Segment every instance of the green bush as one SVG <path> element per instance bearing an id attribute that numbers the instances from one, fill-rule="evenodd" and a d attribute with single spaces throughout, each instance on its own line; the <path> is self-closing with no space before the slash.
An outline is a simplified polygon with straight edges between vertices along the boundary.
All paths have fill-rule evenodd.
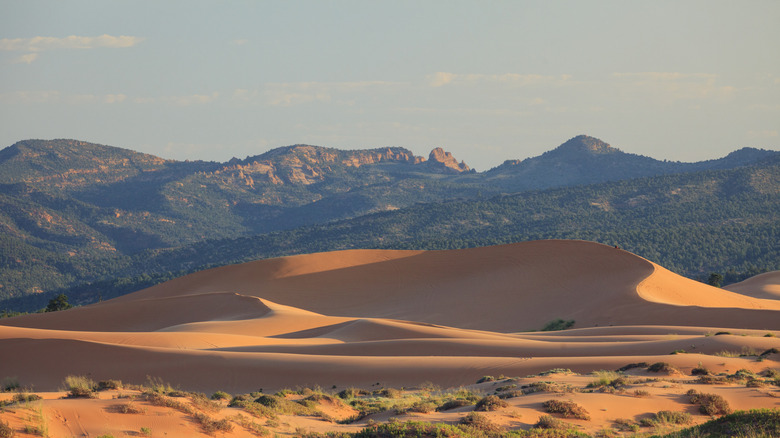
<path id="1" fill-rule="evenodd" d="M 230 394 L 227 393 L 223 391 L 217 391 L 212 394 L 211 399 L 214 400 L 230 400 L 231 398 Z"/>
<path id="2" fill-rule="evenodd" d="M 540 330 L 543 331 L 556 331 L 565 330 L 571 328 L 575 324 L 575 320 L 564 320 L 560 318 L 549 322 Z"/>
<path id="3" fill-rule="evenodd" d="M 664 438 L 697 438 L 701 437 L 716 438 L 726 438 L 737 437 L 752 438 L 775 437 L 780 436 L 780 409 L 759 409 L 747 411 L 739 411 L 717 418 L 696 426 L 664 435 Z"/>

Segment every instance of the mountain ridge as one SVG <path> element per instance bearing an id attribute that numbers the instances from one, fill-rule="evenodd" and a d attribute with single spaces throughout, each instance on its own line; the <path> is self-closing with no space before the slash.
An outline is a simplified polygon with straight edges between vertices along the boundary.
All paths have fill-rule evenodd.
<path id="1" fill-rule="evenodd" d="M 357 218 L 369 214 L 452 201 L 480 201 L 507 194 L 604 182 L 610 178 L 627 179 L 648 176 L 632 174 L 626 163 L 644 162 L 667 164 L 650 158 L 627 154 L 593 137 L 577 136 L 555 149 L 565 157 L 550 158 L 550 153 L 520 161 L 519 165 L 505 171 L 474 172 L 443 149 L 434 149 L 427 160 L 403 148 L 381 148 L 353 151 L 305 145 L 288 146 L 243 159 L 233 159 L 225 163 L 169 160 L 120 148 L 108 147 L 74 140 L 22 141 L 0 152 L 0 266 L 0 297 L 19 296 L 120 276 L 132 258 L 147 251 L 186 247 L 206 240 L 237 239 Z M 652 174 L 678 173 L 693 169 L 726 169 L 780 161 L 779 152 L 743 148 L 722 158 L 683 166 L 659 167 Z M 775 194 L 774 172 L 768 169 L 736 176 L 728 190 L 766 191 L 769 196 Z M 643 205 L 661 200 L 639 196 L 626 205 Z M 592 201 L 609 211 L 616 201 Z M 176 273 L 191 264 L 166 268 Z M 431 217 L 434 223 L 448 219 Z M 621 169 L 610 174 L 610 166 Z"/>

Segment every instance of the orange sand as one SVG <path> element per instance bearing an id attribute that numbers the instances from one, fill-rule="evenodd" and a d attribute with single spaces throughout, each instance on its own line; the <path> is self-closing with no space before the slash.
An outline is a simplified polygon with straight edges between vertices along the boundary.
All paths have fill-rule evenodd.
<path id="1" fill-rule="evenodd" d="M 764 337 L 766 333 L 780 334 L 780 273 L 768 273 L 721 290 L 682 277 L 626 251 L 583 241 L 541 241 L 455 251 L 399 251 L 357 250 L 286 257 L 203 271 L 112 300 L 61 312 L 0 319 L 0 377 L 13 376 L 38 391 L 55 391 L 68 374 L 143 383 L 149 375 L 188 390 L 242 392 L 318 385 L 324 388 L 384 386 L 410 387 L 426 380 L 448 388 L 472 384 L 483 375 L 525 376 L 561 366 L 582 373 L 638 362 L 669 362 L 687 373 L 700 363 L 717 372 L 777 368 L 780 355 L 770 355 L 761 363 L 749 358 L 715 356 L 721 352 L 752 353 L 780 347 L 780 337 Z M 587 425 L 603 424 L 616 412 L 655 412 L 675 397 L 655 400 L 600 394 L 572 394 L 573 398 L 590 408 L 594 419 Z M 53 425 L 59 417 L 70 422 L 89 401 L 53 400 L 44 404 Z M 730 391 L 735 403 L 745 407 L 773 407 L 780 400 L 743 391 Z M 533 397 L 525 398 L 517 406 L 523 428 L 536 421 L 539 413 Z M 574 329 L 558 332 L 530 332 L 557 318 L 576 320 Z M 110 412 L 97 417 L 80 420 L 82 424 L 110 421 Z M 358 430 L 333 428 L 313 421 L 312 430 Z M 77 429 L 56 429 L 51 436 L 69 436 Z M 168 430 L 163 421 L 152 430 Z M 499 422 L 510 426 L 513 420 L 502 417 Z M 689 354 L 669 355 L 680 349 Z"/>

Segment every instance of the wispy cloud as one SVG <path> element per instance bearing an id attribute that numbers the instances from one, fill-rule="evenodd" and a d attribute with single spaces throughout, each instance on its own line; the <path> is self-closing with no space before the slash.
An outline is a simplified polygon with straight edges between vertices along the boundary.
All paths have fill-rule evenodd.
<path id="1" fill-rule="evenodd" d="M 209 94 L 197 94 L 174 96 L 152 97 L 139 97 L 132 99 L 132 102 L 138 104 L 156 104 L 158 103 L 185 107 L 183 106 L 201 105 L 211 103 L 219 99 L 220 97 L 220 93 L 216 92 Z"/>
<path id="2" fill-rule="evenodd" d="M 79 36 L 72 35 L 63 38 L 38 36 L 30 38 L 6 38 L 0 39 L 0 51 L 19 51 L 28 53 L 10 61 L 16 64 L 30 64 L 39 58 L 39 53 L 44 51 L 68 49 L 124 48 L 135 46 L 145 39 L 133 36 L 113 36 L 105 34 L 97 37 Z"/>
<path id="3" fill-rule="evenodd" d="M 370 89 L 390 87 L 399 84 L 395 82 L 377 81 L 355 81 L 353 82 L 305 82 L 283 83 L 270 83 L 266 84 L 264 92 L 267 104 L 274 106 L 287 106 L 315 102 L 330 102 L 334 100 L 334 96 L 339 97 L 351 93 L 360 93 Z M 239 96 L 246 97 L 252 94 L 246 90 L 240 90 Z M 343 103 L 347 100 L 337 100 Z"/>
<path id="4" fill-rule="evenodd" d="M 11 62 L 15 64 L 23 63 L 26 64 L 30 64 L 35 61 L 38 57 L 38 53 L 28 53 L 12 60 Z"/>
<path id="5" fill-rule="evenodd" d="M 502 83 L 517 86 L 523 86 L 545 84 L 549 85 L 554 84 L 560 84 L 568 81 L 573 77 L 570 75 L 549 75 L 508 73 L 502 74 L 459 74 L 447 72 L 437 72 L 427 76 L 427 80 L 430 86 L 435 87 L 440 87 L 449 84 L 467 84 L 490 83 Z"/>
<path id="6" fill-rule="evenodd" d="M 233 45 L 244 45 L 248 43 L 250 41 L 247 39 L 234 39 L 236 40 L 232 40 L 231 43 Z"/>
<path id="7" fill-rule="evenodd" d="M 736 87 L 720 84 L 718 75 L 709 73 L 650 72 L 636 72 L 632 73 L 613 73 L 612 77 L 618 81 L 616 85 L 620 87 L 624 92 L 643 93 L 648 93 L 656 100 L 671 102 L 682 100 L 690 100 L 714 98 L 724 99 L 730 97 L 737 91 Z"/>
<path id="8" fill-rule="evenodd" d="M 113 36 L 105 34 L 97 37 L 77 36 L 74 35 L 62 38 L 38 36 L 31 38 L 6 38 L 0 39 L 0 50 L 9 51 L 39 52 L 48 50 L 67 49 L 121 48 L 125 48 L 134 46 L 143 41 L 143 38 L 132 36 Z"/>
<path id="9" fill-rule="evenodd" d="M 747 137 L 753 139 L 761 139 L 774 138 L 780 136 L 780 133 L 776 130 L 752 130 L 747 132 Z"/>
<path id="10" fill-rule="evenodd" d="M 89 104 L 95 104 L 99 103 L 108 104 L 123 103 L 128 97 L 124 94 L 65 94 L 58 91 L 17 91 L 15 92 L 0 94 L 0 102 L 16 104 L 52 104 L 63 103 L 72 105 Z"/>

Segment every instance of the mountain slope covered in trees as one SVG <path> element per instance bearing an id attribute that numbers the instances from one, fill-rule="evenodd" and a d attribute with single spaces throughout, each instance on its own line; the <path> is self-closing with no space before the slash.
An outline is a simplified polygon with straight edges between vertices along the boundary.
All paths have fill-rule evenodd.
<path id="1" fill-rule="evenodd" d="M 113 285 L 103 295 L 124 291 L 205 266 L 287 254 L 350 248 L 454 248 L 542 238 L 580 238 L 618 245 L 691 277 L 712 271 L 777 269 L 777 249 L 767 242 L 777 242 L 778 152 L 743 149 L 721 159 L 694 163 L 672 163 L 624 153 L 592 137 L 580 136 L 541 156 L 478 173 L 438 148 L 426 160 L 400 148 L 348 151 L 310 146 L 291 146 L 229 163 L 177 162 L 118 148 L 67 140 L 21 142 L 0 152 L 0 297 L 10 298 L 45 292 L 40 299 L 64 289 L 106 280 Z M 621 180 L 587 186 L 575 185 L 608 179 Z M 634 180 L 645 172 L 666 175 Z M 528 191 L 538 186 L 547 190 Z"/>

